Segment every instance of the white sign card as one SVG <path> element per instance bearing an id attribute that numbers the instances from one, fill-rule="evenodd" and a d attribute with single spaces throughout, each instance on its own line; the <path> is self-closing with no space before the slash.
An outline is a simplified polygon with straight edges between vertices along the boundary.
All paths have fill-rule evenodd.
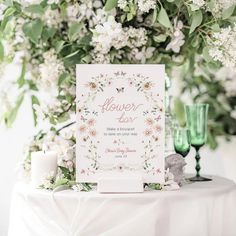
<path id="1" fill-rule="evenodd" d="M 164 65 L 84 65 L 77 65 L 77 161 L 77 182 L 98 182 L 99 178 L 105 177 L 124 176 L 131 176 L 140 175 L 145 183 L 164 183 L 164 118 L 165 120 L 164 105 L 165 79 Z"/>

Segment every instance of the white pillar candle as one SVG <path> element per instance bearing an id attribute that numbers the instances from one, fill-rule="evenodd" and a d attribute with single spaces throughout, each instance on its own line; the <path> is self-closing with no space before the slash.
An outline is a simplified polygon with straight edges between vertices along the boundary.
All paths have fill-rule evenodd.
<path id="1" fill-rule="evenodd" d="M 56 176 L 57 170 L 57 153 L 53 151 L 46 151 L 48 152 L 41 151 L 37 151 L 39 152 L 35 152 L 31 153 L 31 182 L 34 187 L 37 187 L 42 184 L 45 179 L 45 177 L 52 173 Z"/>

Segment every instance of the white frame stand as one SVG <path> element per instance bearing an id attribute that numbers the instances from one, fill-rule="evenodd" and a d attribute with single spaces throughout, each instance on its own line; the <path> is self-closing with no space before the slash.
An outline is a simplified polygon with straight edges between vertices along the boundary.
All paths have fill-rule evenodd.
<path id="1" fill-rule="evenodd" d="M 97 191 L 100 193 L 142 193 L 144 190 L 143 186 L 144 186 L 143 180 L 141 176 L 123 177 L 119 176 L 117 176 L 112 177 L 101 177 L 98 181 L 97 187 Z"/>

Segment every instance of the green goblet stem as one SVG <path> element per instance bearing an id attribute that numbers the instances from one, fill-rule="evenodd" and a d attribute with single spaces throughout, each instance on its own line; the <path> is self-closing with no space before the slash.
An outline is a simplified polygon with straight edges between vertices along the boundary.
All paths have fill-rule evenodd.
<path id="1" fill-rule="evenodd" d="M 199 178 L 200 176 L 200 171 L 201 169 L 200 164 L 200 160 L 201 158 L 199 152 L 200 146 L 195 146 L 196 154 L 195 156 L 196 164 L 195 168 L 196 172 L 196 177 Z"/>

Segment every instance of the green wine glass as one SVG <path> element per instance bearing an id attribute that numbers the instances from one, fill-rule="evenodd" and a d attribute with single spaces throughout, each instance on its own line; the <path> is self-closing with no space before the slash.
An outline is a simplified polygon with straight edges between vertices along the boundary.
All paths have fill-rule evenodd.
<path id="1" fill-rule="evenodd" d="M 190 150 L 191 143 L 190 142 L 190 132 L 187 128 L 177 127 L 175 128 L 174 129 L 174 144 L 175 152 L 182 155 L 184 157 L 186 157 L 188 154 Z"/>
<path id="2" fill-rule="evenodd" d="M 191 143 L 191 145 L 195 148 L 196 152 L 196 157 L 195 155 L 196 163 L 196 168 L 195 166 L 196 172 L 196 176 L 192 178 L 188 179 L 191 181 L 210 181 L 211 179 L 203 177 L 200 174 L 200 168 L 201 170 L 200 163 L 200 157 L 201 159 L 199 152 L 200 148 L 206 143 L 207 137 L 207 121 L 209 104 L 195 104 L 193 105 L 186 105 L 185 107 L 185 111 L 187 126 L 190 131 Z"/>

